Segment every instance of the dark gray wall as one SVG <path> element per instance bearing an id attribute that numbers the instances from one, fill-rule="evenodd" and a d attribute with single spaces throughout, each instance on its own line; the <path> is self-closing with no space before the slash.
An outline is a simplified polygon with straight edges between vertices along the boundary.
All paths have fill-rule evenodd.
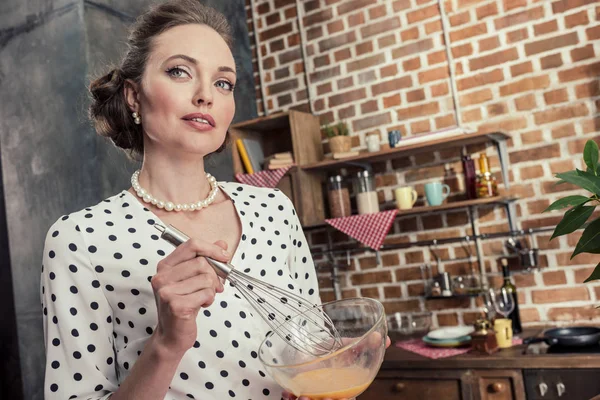
<path id="1" fill-rule="evenodd" d="M 128 24 L 152 2 L 147 0 L 93 0 L 1 0 L 0 15 L 0 147 L 3 199 L 6 217 L 0 211 L 0 239 L 5 238 L 0 255 L 0 311 L 3 315 L 3 339 L 8 343 L 18 343 L 18 354 L 12 346 L 0 347 L 0 361 L 4 370 L 14 371 L 15 375 L 10 378 L 13 387 L 19 386 L 19 370 L 24 399 L 43 399 L 44 356 L 39 291 L 39 277 L 44 237 L 48 228 L 59 216 L 85 207 L 128 187 L 130 174 L 135 167 L 122 154 L 101 138 L 96 137 L 86 116 L 87 86 L 91 77 L 104 71 L 107 65 L 119 60 L 124 49 Z M 256 117 L 255 96 L 244 0 L 208 1 L 204 2 L 223 11 L 235 30 L 234 56 L 238 65 L 239 77 L 236 89 L 236 122 Z M 210 159 L 208 169 L 217 179 L 232 179 L 231 159 L 227 151 Z M 6 393 L 4 383 L 10 380 L 4 375 L 1 398 L 17 399 L 21 397 L 17 391 Z M 3 302 L 12 293 L 14 297 L 14 309 L 8 300 Z M 6 320 L 12 320 L 12 326 L 6 326 Z"/>

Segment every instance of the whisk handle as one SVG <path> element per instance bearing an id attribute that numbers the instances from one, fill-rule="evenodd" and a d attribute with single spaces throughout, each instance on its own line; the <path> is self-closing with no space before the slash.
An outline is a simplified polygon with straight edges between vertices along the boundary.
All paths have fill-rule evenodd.
<path id="1" fill-rule="evenodd" d="M 166 227 L 155 222 L 154 226 L 157 230 L 161 232 L 161 238 L 165 240 L 171 244 L 176 247 L 189 240 L 188 236 L 176 228 L 172 225 L 169 225 Z M 209 263 L 214 268 L 217 275 L 223 278 L 227 278 L 233 269 L 234 268 L 230 264 L 221 262 L 205 256 L 206 259 Z"/>

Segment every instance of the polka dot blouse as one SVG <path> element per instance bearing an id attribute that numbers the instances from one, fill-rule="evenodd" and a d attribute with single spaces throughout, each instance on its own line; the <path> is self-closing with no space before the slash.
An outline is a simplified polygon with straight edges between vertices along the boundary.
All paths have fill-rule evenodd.
<path id="1" fill-rule="evenodd" d="M 49 400 L 77 398 L 90 399 L 107 399 L 128 375 L 157 324 L 157 311 L 150 281 L 156 270 L 157 263 L 175 249 L 160 237 L 152 225 L 160 219 L 141 204 L 132 193 L 124 191 L 94 206 L 62 217 L 51 227 L 47 235 L 43 260 L 41 286 L 47 359 L 45 381 L 45 398 Z M 256 352 L 270 328 L 233 287 L 227 285 L 210 307 L 201 310 L 197 318 L 198 338 L 181 360 L 165 399 L 280 399 L 282 390 L 265 372 Z M 281 191 L 231 183 L 219 183 L 220 188 L 232 199 L 242 226 L 242 237 L 230 263 L 250 275 L 299 294 L 315 304 L 320 302 L 314 265 L 300 223 L 290 200 Z"/>

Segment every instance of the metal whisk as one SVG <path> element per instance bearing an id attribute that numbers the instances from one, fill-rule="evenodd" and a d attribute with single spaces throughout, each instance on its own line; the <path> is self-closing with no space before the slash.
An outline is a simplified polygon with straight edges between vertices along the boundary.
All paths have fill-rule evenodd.
<path id="1" fill-rule="evenodd" d="M 219 276 L 229 281 L 252 306 L 267 323 L 275 333 L 296 349 L 301 352 L 315 356 L 324 356 L 342 347 L 341 338 L 330 317 L 317 305 L 309 302 L 300 296 L 238 271 L 231 264 L 218 261 L 209 257 L 205 257 Z M 159 230 L 162 238 L 176 247 L 188 240 L 188 236 L 171 225 L 166 227 L 160 224 L 154 224 L 155 228 Z"/>

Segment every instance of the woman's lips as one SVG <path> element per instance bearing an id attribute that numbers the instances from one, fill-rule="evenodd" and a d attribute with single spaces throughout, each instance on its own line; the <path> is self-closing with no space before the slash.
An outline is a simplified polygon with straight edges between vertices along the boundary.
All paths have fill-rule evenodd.
<path id="1" fill-rule="evenodd" d="M 214 127 L 209 124 L 206 123 L 189 120 L 184 119 L 183 121 L 195 129 L 199 131 L 204 132 L 209 131 L 214 129 Z"/>

